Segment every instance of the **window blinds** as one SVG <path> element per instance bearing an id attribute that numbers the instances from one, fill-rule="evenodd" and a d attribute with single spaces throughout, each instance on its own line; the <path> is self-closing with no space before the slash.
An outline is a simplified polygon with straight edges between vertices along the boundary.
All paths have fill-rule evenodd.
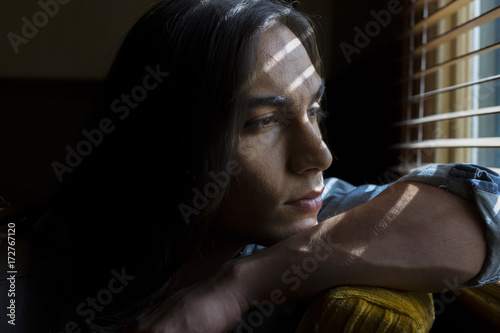
<path id="1" fill-rule="evenodd" d="M 414 0 L 407 4 L 405 31 L 400 35 L 405 54 L 402 58 L 403 76 L 401 83 L 403 94 L 401 120 L 395 126 L 401 128 L 401 141 L 392 148 L 402 150 L 400 161 L 404 168 L 409 169 L 429 163 L 469 162 L 480 163 L 478 148 L 500 148 L 500 117 L 492 119 L 492 115 L 500 114 L 500 51 L 500 1 L 472 0 Z M 483 154 L 492 154 L 492 150 L 484 151 L 479 151 Z"/>

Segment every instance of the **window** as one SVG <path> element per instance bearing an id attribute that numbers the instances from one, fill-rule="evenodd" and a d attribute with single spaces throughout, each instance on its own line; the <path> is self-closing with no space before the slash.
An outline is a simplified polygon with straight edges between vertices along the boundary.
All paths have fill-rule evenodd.
<path id="1" fill-rule="evenodd" d="M 500 170 L 500 0 L 412 0 L 408 7 L 406 29 L 402 36 L 402 44 L 404 48 L 402 88 L 403 96 L 401 121 L 395 125 L 401 129 L 401 142 L 393 147 L 401 151 L 399 170 L 406 171 L 429 164 L 462 162 L 478 164 Z M 498 316 L 500 309 L 500 283 L 491 286 L 461 291 L 460 299 L 500 327 Z"/>
<path id="2" fill-rule="evenodd" d="M 400 167 L 407 170 L 433 163 L 452 163 L 459 162 L 480 164 L 495 169 L 500 169 L 500 0 L 414 0 L 409 5 L 406 24 L 407 30 L 402 37 L 405 56 L 402 59 L 404 77 L 402 81 L 403 100 L 401 121 L 395 125 L 401 128 L 401 142 L 393 147 L 401 150 Z"/>

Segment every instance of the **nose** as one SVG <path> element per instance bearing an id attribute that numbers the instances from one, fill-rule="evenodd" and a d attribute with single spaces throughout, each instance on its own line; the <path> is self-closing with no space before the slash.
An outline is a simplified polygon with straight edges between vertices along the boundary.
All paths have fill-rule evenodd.
<path id="1" fill-rule="evenodd" d="M 289 149 L 288 147 L 290 168 L 295 174 L 314 173 L 322 172 L 327 169 L 332 163 L 332 155 L 326 144 L 323 140 L 318 125 L 307 120 L 294 122 L 293 127 L 295 127 L 290 134 Z"/>

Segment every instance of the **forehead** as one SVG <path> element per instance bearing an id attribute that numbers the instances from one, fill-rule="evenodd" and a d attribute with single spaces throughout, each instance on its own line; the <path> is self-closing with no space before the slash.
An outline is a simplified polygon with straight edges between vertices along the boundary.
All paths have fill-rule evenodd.
<path id="1" fill-rule="evenodd" d="M 270 91 L 291 94 L 299 90 L 308 91 L 306 90 L 316 91 L 321 82 L 321 78 L 313 65 L 305 48 L 295 34 L 285 26 L 277 26 L 263 32 L 260 38 L 258 45 L 256 63 L 256 77 L 250 89 L 252 95 L 268 94 Z"/>

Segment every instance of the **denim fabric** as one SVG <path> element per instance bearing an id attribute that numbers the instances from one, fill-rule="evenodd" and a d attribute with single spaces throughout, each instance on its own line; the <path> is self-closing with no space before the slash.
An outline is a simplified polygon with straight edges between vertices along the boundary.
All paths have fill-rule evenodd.
<path id="1" fill-rule="evenodd" d="M 381 185 L 362 185 L 357 187 L 340 179 L 334 178 L 329 178 L 324 181 L 325 189 L 322 195 L 323 205 L 318 215 L 318 221 L 323 221 L 330 217 L 335 216 L 349 210 L 374 198 L 389 186 L 391 184 Z"/>
<path id="2" fill-rule="evenodd" d="M 499 193 L 500 177 L 496 172 L 480 166 L 468 164 L 443 164 L 422 168 L 400 178 L 395 182 L 419 182 L 424 183 L 445 189 L 460 196 L 475 202 L 485 224 L 488 255 L 480 273 L 474 278 L 461 287 L 474 287 L 494 283 L 500 280 L 500 198 Z M 336 178 L 325 179 L 325 190 L 323 194 L 323 206 L 317 219 L 321 221 L 351 209 L 372 199 L 393 183 L 382 185 L 363 185 L 357 187 Z"/>

